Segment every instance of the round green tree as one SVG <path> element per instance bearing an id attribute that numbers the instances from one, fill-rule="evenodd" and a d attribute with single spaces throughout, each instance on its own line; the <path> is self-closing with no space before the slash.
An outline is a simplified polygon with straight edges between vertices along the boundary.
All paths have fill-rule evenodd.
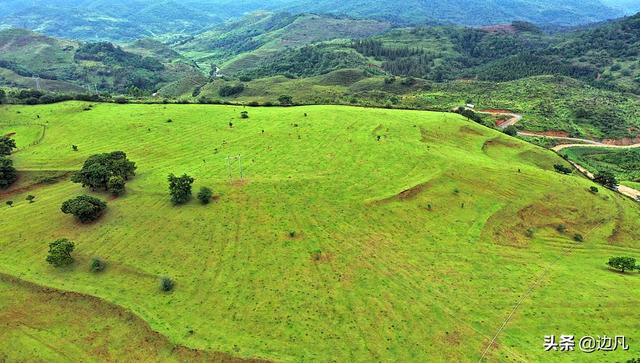
<path id="1" fill-rule="evenodd" d="M 68 200 L 64 202 L 61 208 L 62 212 L 66 214 L 73 214 L 77 219 L 83 223 L 88 223 L 97 220 L 104 212 L 107 206 L 105 202 L 95 197 L 85 195 L 81 195 L 73 199 Z"/>
<path id="2" fill-rule="evenodd" d="M 74 260 L 71 254 L 75 247 L 74 243 L 66 239 L 59 239 L 49 244 L 49 250 L 48 255 L 46 259 L 47 262 L 55 267 L 62 267 L 70 265 Z"/>

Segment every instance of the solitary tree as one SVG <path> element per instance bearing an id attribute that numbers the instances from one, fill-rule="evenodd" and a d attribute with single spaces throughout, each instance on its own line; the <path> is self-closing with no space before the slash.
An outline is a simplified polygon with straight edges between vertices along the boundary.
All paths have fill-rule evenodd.
<path id="1" fill-rule="evenodd" d="M 633 271 L 636 267 L 636 262 L 635 258 L 627 257 L 613 257 L 609 259 L 607 264 L 611 267 L 624 273 L 626 271 Z"/>
<path id="2" fill-rule="evenodd" d="M 212 191 L 210 188 L 206 187 L 202 187 L 199 192 L 197 196 L 198 200 L 203 204 L 209 204 L 213 195 Z"/>
<path id="3" fill-rule="evenodd" d="M 72 178 L 73 182 L 82 184 L 83 188 L 87 186 L 93 189 L 100 189 L 108 190 L 108 185 L 110 178 L 116 176 L 122 178 L 125 182 L 131 177 L 135 175 L 136 168 L 135 163 L 128 160 L 126 153 L 119 151 L 114 152 L 94 155 L 86 160 L 81 170 L 75 173 Z"/>
<path id="4" fill-rule="evenodd" d="M 55 267 L 61 267 L 70 265 L 74 260 L 71 254 L 75 248 L 74 243 L 66 239 L 59 239 L 49 244 L 49 250 L 48 255 L 46 259 L 47 262 Z"/>
<path id="5" fill-rule="evenodd" d="M 565 174 L 567 175 L 572 173 L 572 170 L 569 168 L 561 164 L 555 164 L 554 167 L 555 170 L 560 173 Z"/>
<path id="6" fill-rule="evenodd" d="M 185 174 L 181 177 L 177 177 L 173 174 L 170 174 L 168 178 L 169 184 L 169 190 L 171 197 L 172 202 L 177 205 L 186 203 L 191 197 L 192 193 L 192 185 L 195 179 Z"/>
<path id="7" fill-rule="evenodd" d="M 3 136 L 1 137 L 0 138 L 0 156 L 4 156 L 12 154 L 12 150 L 17 148 L 16 144 L 14 140 L 7 136 Z"/>
<path id="8" fill-rule="evenodd" d="M 97 220 L 104 212 L 107 206 L 106 203 L 101 200 L 91 196 L 83 195 L 71 199 L 64 202 L 61 208 L 62 212 L 66 214 L 73 214 L 77 219 L 83 223 L 88 223 Z"/>
<path id="9" fill-rule="evenodd" d="M 603 172 L 599 172 L 594 178 L 594 181 L 608 188 L 615 188 L 618 184 L 618 183 L 614 175 L 610 172 L 606 171 L 601 171 Z"/>

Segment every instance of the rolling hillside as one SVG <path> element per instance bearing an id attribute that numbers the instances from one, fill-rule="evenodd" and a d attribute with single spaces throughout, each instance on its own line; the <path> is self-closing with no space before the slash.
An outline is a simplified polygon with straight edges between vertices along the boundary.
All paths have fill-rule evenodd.
<path id="1" fill-rule="evenodd" d="M 140 336 L 142 348 L 155 344 L 166 355 L 166 341 L 149 337 L 142 320 L 172 343 L 206 352 L 286 362 L 313 361 L 478 361 L 486 351 L 485 361 L 537 361 L 569 358 L 587 362 L 622 361 L 638 356 L 638 347 L 613 353 L 543 352 L 543 337 L 548 334 L 625 335 L 631 343 L 640 339 L 637 329 L 640 277 L 609 271 L 604 263 L 613 255 L 640 257 L 639 211 L 636 203 L 608 190 L 590 194 L 591 181 L 576 174 L 560 175 L 552 165 L 565 162 L 554 153 L 480 126 L 453 114 L 331 106 L 276 108 L 198 105 L 122 105 L 69 102 L 52 105 L 0 107 L 0 134 L 13 134 L 20 150 L 11 156 L 22 177 L 16 186 L 0 194 L 3 234 L 0 240 L 0 272 L 14 277 L 0 280 L 0 295 L 13 290 L 10 299 L 0 299 L 2 322 L 13 328 L 0 332 L 0 345 L 11 360 L 19 360 L 35 348 L 44 361 L 63 356 L 86 357 L 69 343 L 48 350 L 46 343 L 65 339 L 70 328 L 82 338 L 82 348 L 93 352 L 104 346 L 101 326 L 80 321 L 100 314 L 111 323 L 110 334 Z M 78 170 L 88 155 L 123 149 L 139 168 L 120 198 L 84 189 L 64 178 L 67 172 Z M 209 186 L 215 191 L 216 200 L 206 207 L 194 201 L 178 208 L 170 203 L 166 180 L 168 173 L 188 173 L 196 179 L 194 187 Z M 81 225 L 59 211 L 62 201 L 86 192 L 108 201 L 107 213 L 94 224 Z M 48 242 L 65 237 L 75 241 L 74 265 L 57 270 L 45 263 Z M 55 313 L 66 307 L 58 322 L 45 315 L 32 324 L 59 327 L 67 318 L 66 329 L 49 328 L 47 337 L 36 331 L 15 331 L 15 323 L 40 317 L 33 310 Z M 72 292 L 79 300 L 52 292 L 48 299 L 12 284 L 15 278 L 51 289 Z M 177 284 L 173 293 L 162 293 L 157 286 L 161 276 L 173 277 Z M 95 256 L 105 259 L 108 268 L 99 274 L 89 272 L 89 260 Z M 244 181 L 235 167 L 229 174 L 226 157 L 242 155 Z M 114 340 L 109 350 L 127 349 L 130 340 Z M 103 299 L 107 305 L 82 303 L 87 295 Z M 116 305 L 139 317 L 142 321 L 117 312 Z M 29 193 L 36 197 L 35 204 L 24 201 Z"/>
<path id="2" fill-rule="evenodd" d="M 125 51 L 119 46 L 107 42 L 89 43 L 61 40 L 25 30 L 12 29 L 0 31 L 0 81 L 5 85 L 36 89 L 35 76 L 41 78 L 40 86 L 46 91 L 74 93 L 83 88 L 85 92 L 107 92 L 126 93 L 133 87 L 149 92 L 183 77 L 199 72 L 192 67 L 179 62 L 170 63 L 179 58 L 179 54 L 169 52 L 173 59 L 167 57 L 167 49 L 150 42 L 138 42 L 131 46 L 136 53 Z M 159 61 L 162 55 L 165 63 Z"/>
<path id="3" fill-rule="evenodd" d="M 353 0 L 297 0 L 293 1 L 269 0 L 232 1 L 228 0 L 194 0 L 182 1 L 164 0 L 151 3 L 140 0 L 32 0 L 28 1 L 6 0 L 0 4 L 0 27 L 11 27 L 26 28 L 53 36 L 87 40 L 130 40 L 151 36 L 168 36 L 189 34 L 207 29 L 212 26 L 254 11 L 265 10 L 280 12 L 287 11 L 297 14 L 310 12 L 387 21 L 402 25 L 415 25 L 452 23 L 475 26 L 508 22 L 520 20 L 555 26 L 575 25 L 615 18 L 627 13 L 634 5 L 608 6 L 597 0 L 578 1 L 574 0 L 553 1 L 549 0 L 513 0 L 500 2 L 483 0 L 437 0 L 433 1 L 415 0 L 400 2 L 392 2 Z"/>
<path id="4" fill-rule="evenodd" d="M 205 62 L 217 64 L 226 73 L 234 73 L 250 67 L 275 53 L 292 48 L 297 48 L 317 42 L 335 39 L 354 39 L 367 37 L 384 31 L 390 28 L 390 23 L 371 20 L 358 20 L 310 14 L 296 15 L 285 13 L 273 13 L 263 12 L 250 15 L 236 22 L 229 23 L 212 29 L 180 43 L 176 48 L 187 56 L 201 63 Z"/>

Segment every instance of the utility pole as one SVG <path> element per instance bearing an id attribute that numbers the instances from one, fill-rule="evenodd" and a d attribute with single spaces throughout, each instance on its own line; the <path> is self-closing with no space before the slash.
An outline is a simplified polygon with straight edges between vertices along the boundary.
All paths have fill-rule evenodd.
<path id="1" fill-rule="evenodd" d="M 33 81 L 34 80 L 36 85 L 36 89 L 39 91 L 41 91 L 40 79 L 39 75 L 35 74 L 33 75 L 32 76 Z"/>
<path id="2" fill-rule="evenodd" d="M 240 180 L 243 180 L 244 173 L 242 163 L 242 159 L 241 155 L 236 155 L 238 156 L 228 156 L 227 159 L 227 166 L 230 182 L 233 178 L 233 167 L 236 162 L 238 163 L 238 167 L 240 176 Z"/>

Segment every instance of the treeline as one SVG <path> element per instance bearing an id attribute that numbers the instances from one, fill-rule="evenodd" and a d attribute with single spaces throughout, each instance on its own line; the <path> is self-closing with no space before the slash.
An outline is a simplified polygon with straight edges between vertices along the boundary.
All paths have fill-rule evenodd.
<path id="1" fill-rule="evenodd" d="M 560 58 L 540 55 L 532 54 L 530 55 L 517 55 L 495 61 L 477 68 L 467 73 L 470 77 L 472 75 L 482 80 L 497 81 L 508 81 L 538 75 L 562 75 L 580 79 L 592 80 L 596 78 L 599 70 L 591 64 L 570 63 Z"/>
<path id="2" fill-rule="evenodd" d="M 132 53 L 127 52 L 118 46 L 116 46 L 109 42 L 98 42 L 96 43 L 84 43 L 78 48 L 74 56 L 75 60 L 86 60 L 102 62 L 107 65 L 115 65 L 120 66 L 145 69 L 151 71 L 160 71 L 164 69 L 164 65 L 157 59 L 150 57 L 145 57 Z"/>

